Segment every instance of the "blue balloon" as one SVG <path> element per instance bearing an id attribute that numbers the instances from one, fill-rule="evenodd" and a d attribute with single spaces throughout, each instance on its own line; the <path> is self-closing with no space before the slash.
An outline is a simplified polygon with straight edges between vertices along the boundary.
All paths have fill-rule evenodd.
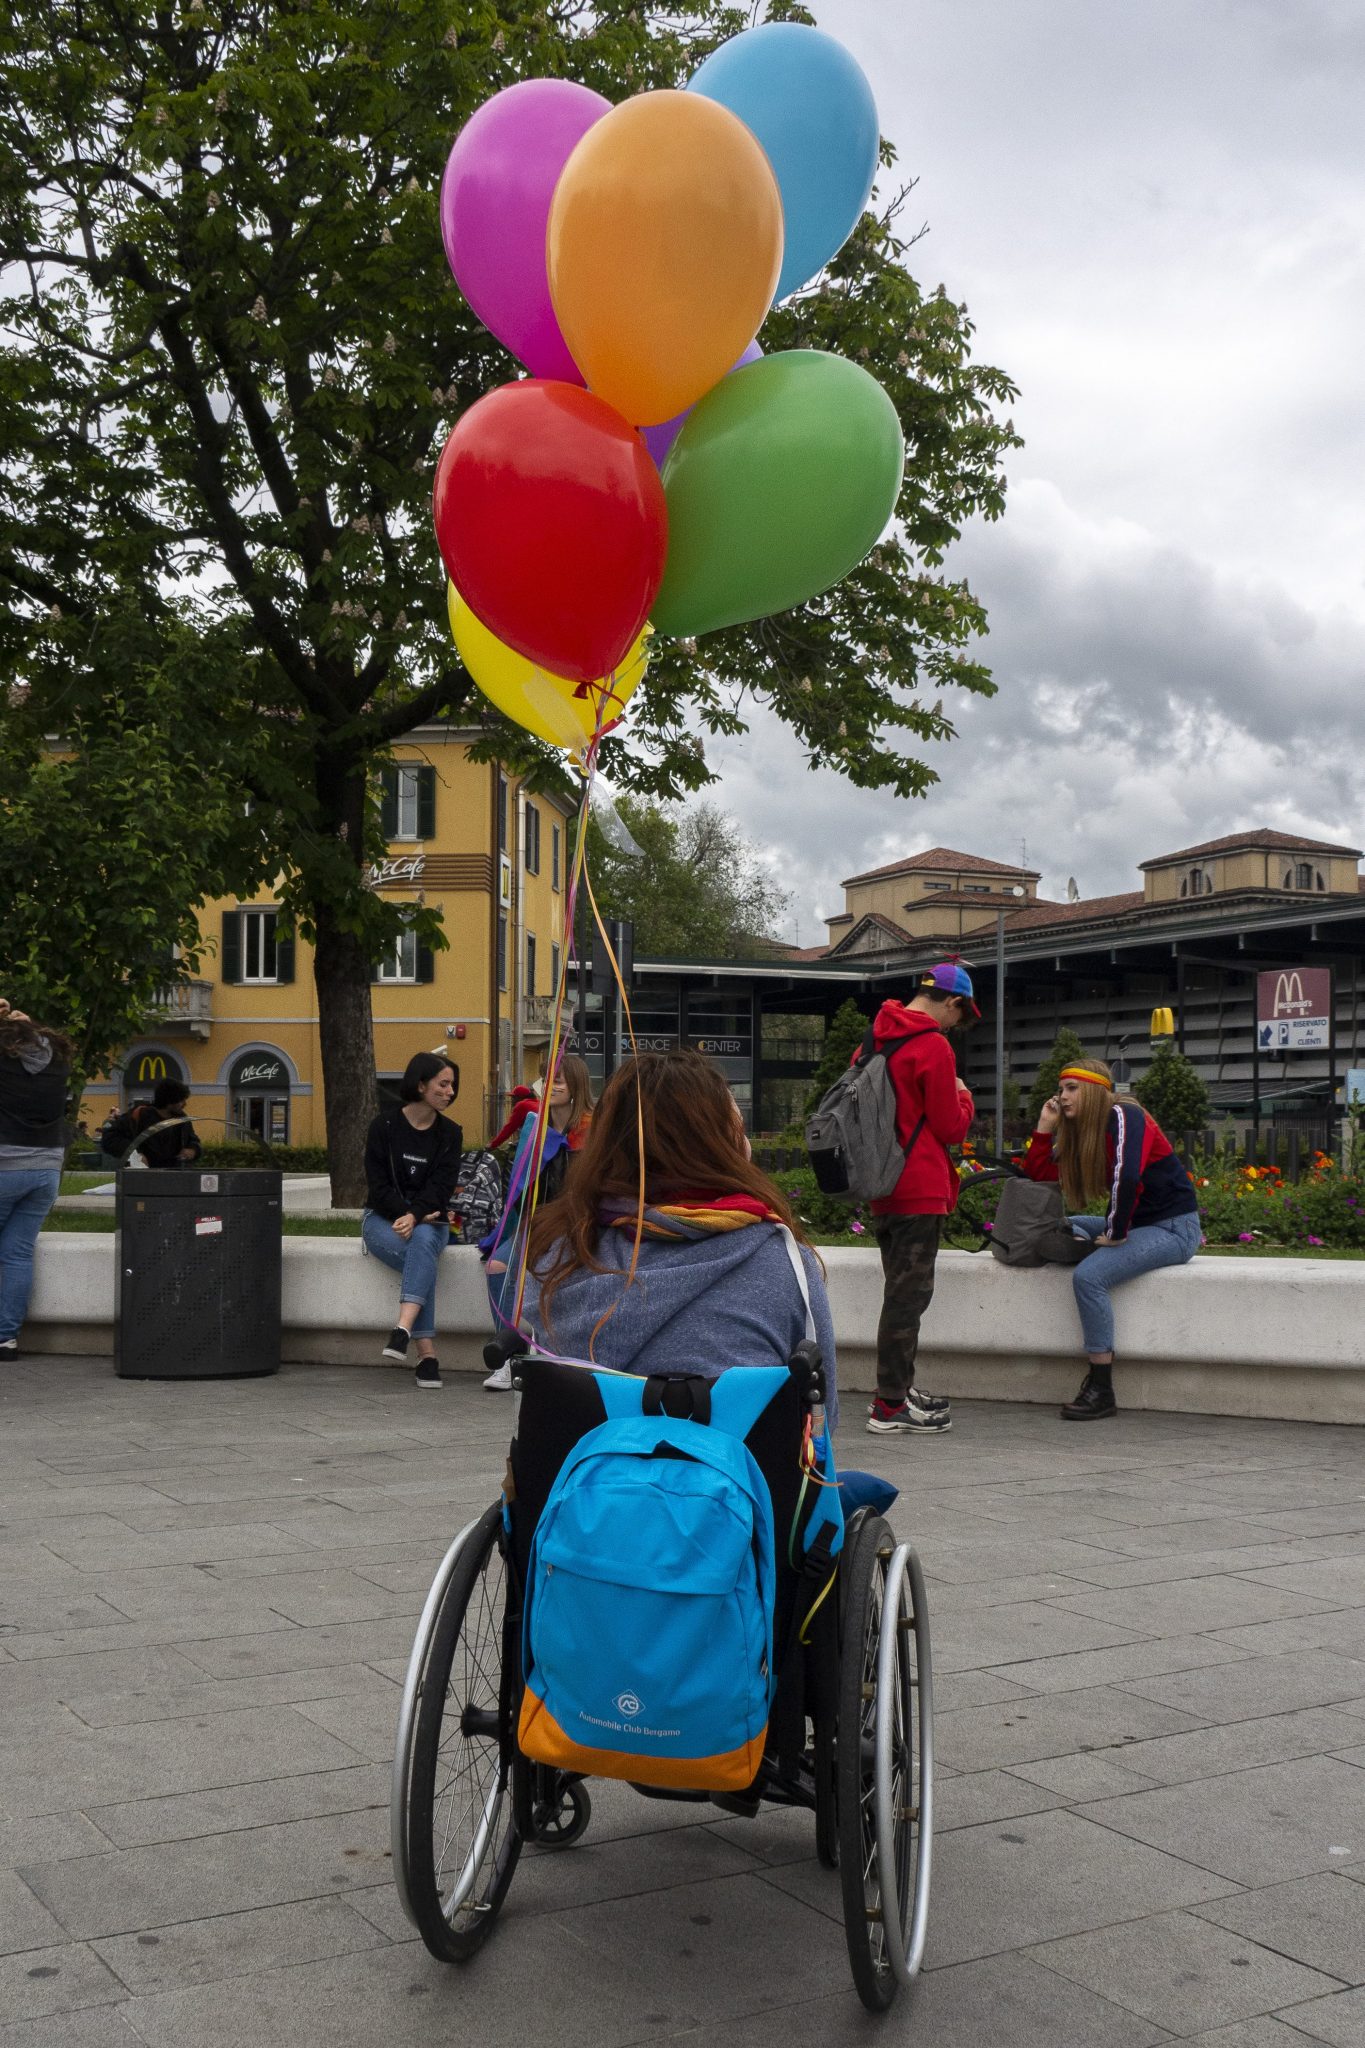
<path id="1" fill-rule="evenodd" d="M 775 297 L 783 298 L 815 277 L 851 234 L 870 196 L 878 163 L 879 123 L 873 94 L 865 74 L 844 46 L 820 30 L 796 23 L 769 23 L 744 31 L 722 45 L 696 70 L 687 87 L 724 105 L 746 123 L 765 150 L 779 184 L 785 219 L 784 259 Z"/>

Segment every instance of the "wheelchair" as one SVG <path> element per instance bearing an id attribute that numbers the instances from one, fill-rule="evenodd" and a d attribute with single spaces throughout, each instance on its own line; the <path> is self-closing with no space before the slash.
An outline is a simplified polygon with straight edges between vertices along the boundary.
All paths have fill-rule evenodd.
<path id="1" fill-rule="evenodd" d="M 814 1519 L 799 1454 L 808 1419 L 825 1398 L 819 1353 L 805 1342 L 745 1440 L 768 1486 L 779 1536 L 773 1633 L 775 1689 L 761 1765 L 750 1787 L 738 1794 L 634 1785 L 643 1797 L 692 1801 L 734 1814 L 755 1815 L 763 1804 L 797 1806 L 812 1813 L 818 1862 L 839 1877 L 849 1963 L 858 1994 L 869 2011 L 883 2013 L 920 1971 L 927 1929 L 933 1828 L 933 1704 L 929 1620 L 923 1575 L 916 1553 L 869 1507 L 848 1514 L 837 1554 L 801 1541 Z M 561 1464 L 604 1414 L 595 1368 L 539 1358 L 520 1345 L 511 1360 L 517 1412 L 503 1497 L 458 1533 L 442 1560 L 419 1620 L 401 1699 L 391 1789 L 392 1860 L 401 1903 L 431 1954 L 443 1962 L 468 1963 L 486 1940 L 508 1893 L 524 1844 L 562 1851 L 581 1839 L 591 1822 L 591 1793 L 582 1776 L 530 1760 L 518 1748 L 523 1612 L 532 1536 Z M 655 1379 L 645 1385 L 659 1412 L 687 1419 L 694 1380 Z M 488 1364 L 501 1364 L 506 1346 L 488 1346 Z"/>

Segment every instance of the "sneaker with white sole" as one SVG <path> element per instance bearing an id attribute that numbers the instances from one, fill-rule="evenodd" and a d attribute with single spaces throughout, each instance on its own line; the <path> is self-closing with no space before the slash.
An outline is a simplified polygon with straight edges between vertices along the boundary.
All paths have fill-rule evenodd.
<path id="1" fill-rule="evenodd" d="M 417 1388 L 440 1390 L 442 1386 L 438 1360 L 433 1356 L 419 1359 L 415 1372 L 415 1384 Z"/>
<path id="2" fill-rule="evenodd" d="M 913 1385 L 909 1392 L 908 1398 L 914 1406 L 930 1413 L 949 1413 L 951 1406 L 950 1397 L 932 1395 Z M 875 1398 L 867 1411 L 870 1416 L 878 1404 Z"/>
<path id="3" fill-rule="evenodd" d="M 952 1428 L 951 1416 L 943 1409 L 930 1410 L 922 1407 L 910 1396 L 898 1406 L 886 1403 L 879 1398 L 874 1401 L 866 1426 L 867 1432 L 875 1434 L 894 1434 L 902 1432 L 944 1432 Z"/>
<path id="4" fill-rule="evenodd" d="M 510 1361 L 506 1361 L 486 1377 L 483 1383 L 484 1390 L 503 1391 L 511 1391 L 513 1386 L 511 1365 Z"/>
<path id="5" fill-rule="evenodd" d="M 381 1353 L 383 1360 L 404 1364 L 407 1360 L 411 1333 L 400 1327 L 394 1327 Z"/>

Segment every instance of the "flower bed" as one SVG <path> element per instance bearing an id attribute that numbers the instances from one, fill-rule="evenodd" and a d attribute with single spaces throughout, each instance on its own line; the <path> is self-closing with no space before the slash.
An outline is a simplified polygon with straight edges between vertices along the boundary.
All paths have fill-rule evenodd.
<path id="1" fill-rule="evenodd" d="M 1365 1252 L 1365 1175 L 1344 1172 L 1327 1154 L 1316 1153 L 1308 1174 L 1290 1183 L 1276 1166 L 1250 1166 L 1236 1162 L 1230 1154 L 1201 1162 L 1190 1178 L 1195 1187 L 1206 1244 L 1217 1246 L 1312 1252 L 1322 1249 Z M 798 1169 L 776 1176 L 808 1229 L 825 1241 L 848 1244 L 871 1242 L 870 1219 L 865 1210 L 820 1194 L 809 1169 Z M 958 1168 L 962 1181 L 958 1207 L 945 1223 L 944 1246 L 976 1248 L 991 1229 L 1000 1191 L 999 1182 L 971 1186 L 979 1170 L 968 1147 Z"/>

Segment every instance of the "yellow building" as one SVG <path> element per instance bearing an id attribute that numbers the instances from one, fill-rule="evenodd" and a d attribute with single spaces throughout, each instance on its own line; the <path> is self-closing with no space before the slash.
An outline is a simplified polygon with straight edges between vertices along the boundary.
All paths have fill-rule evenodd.
<path id="1" fill-rule="evenodd" d="M 472 1143 L 498 1128 L 511 1085 L 537 1076 L 552 1033 L 554 992 L 558 982 L 572 810 L 565 800 L 543 792 L 529 795 L 520 780 L 469 756 L 474 730 L 437 724 L 417 729 L 394 749 L 394 765 L 384 771 L 384 826 L 388 857 L 371 872 L 371 884 L 396 900 L 440 907 L 450 947 L 437 953 L 406 935 L 376 967 L 372 991 L 376 1064 L 381 1084 L 396 1082 L 413 1052 L 447 1050 L 460 1078 L 453 1113 Z M 326 1143 L 323 1086 L 311 946 L 277 938 L 275 898 L 265 893 L 205 905 L 200 925 L 210 943 L 196 981 L 175 988 L 124 1056 L 120 1070 L 86 1089 L 86 1126 L 94 1132 L 113 1108 L 147 1097 L 159 1078 L 183 1078 L 192 1088 L 191 1110 L 206 1141 L 247 1134 L 294 1145 Z"/>

